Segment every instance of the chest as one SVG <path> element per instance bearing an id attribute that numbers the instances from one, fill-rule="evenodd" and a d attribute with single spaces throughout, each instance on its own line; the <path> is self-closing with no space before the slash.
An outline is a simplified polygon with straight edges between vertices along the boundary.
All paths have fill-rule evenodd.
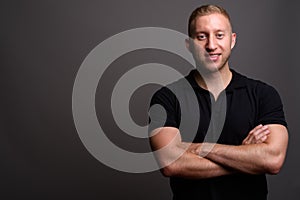
<path id="1" fill-rule="evenodd" d="M 239 145 L 248 134 L 250 130 L 252 130 L 256 124 L 257 118 L 258 109 L 257 105 L 257 101 L 251 94 L 247 89 L 241 89 L 236 91 L 224 93 L 224 99 L 220 98 L 216 101 L 212 101 L 209 94 L 198 94 L 199 105 L 200 113 L 200 118 L 198 130 L 197 134 L 193 142 L 201 142 L 205 141 L 210 142 L 217 142 L 223 144 Z"/>

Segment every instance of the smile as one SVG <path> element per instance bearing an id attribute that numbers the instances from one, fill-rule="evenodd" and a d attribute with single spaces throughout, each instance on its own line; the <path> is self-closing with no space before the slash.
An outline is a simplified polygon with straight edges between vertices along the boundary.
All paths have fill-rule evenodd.
<path id="1" fill-rule="evenodd" d="M 217 53 L 213 53 L 215 54 L 208 54 L 208 58 L 212 61 L 217 61 L 219 57 L 221 54 Z"/>

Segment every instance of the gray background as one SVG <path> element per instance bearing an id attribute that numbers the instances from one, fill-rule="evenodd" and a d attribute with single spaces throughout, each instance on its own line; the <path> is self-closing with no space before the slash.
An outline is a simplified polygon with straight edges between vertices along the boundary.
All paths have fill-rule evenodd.
<path id="1" fill-rule="evenodd" d="M 12 0 L 0 2 L 0 49 L 1 53 L 0 68 L 1 110 L 0 119 L 0 199 L 145 199 L 170 199 L 171 195 L 167 179 L 158 172 L 142 174 L 128 174 L 111 169 L 103 165 L 89 154 L 79 139 L 72 119 L 72 88 L 77 71 L 85 57 L 94 47 L 107 38 L 122 31 L 136 27 L 153 26 L 169 28 L 186 33 L 187 19 L 192 10 L 201 4 L 214 3 L 224 6 L 231 15 L 234 28 L 238 35 L 237 43 L 232 56 L 230 66 L 251 77 L 262 80 L 276 87 L 281 95 L 290 131 L 290 141 L 286 162 L 280 174 L 276 176 L 268 176 L 271 200 L 298 199 L 300 195 L 299 170 L 300 165 L 298 157 L 299 145 L 299 100 L 300 100 L 298 79 L 299 65 L 299 2 L 278 0 L 204 1 L 157 0 L 147 1 L 136 0 L 126 1 L 91 1 L 70 0 L 66 1 L 40 0 L 16 1 Z M 129 68 L 134 64 L 141 64 L 151 61 L 162 62 L 179 67 L 182 61 L 169 53 L 149 50 L 149 51 L 134 52 L 117 60 L 112 70 L 127 72 L 122 67 Z M 129 138 L 115 131 L 108 135 L 112 141 L 126 149 L 139 152 L 149 150 L 147 142 Z M 102 104 L 100 90 L 97 94 L 97 109 L 100 113 Z M 114 129 L 114 122 L 107 122 L 106 126 Z M 144 99 L 140 89 L 135 96 Z M 138 105 L 137 97 L 133 102 Z"/>

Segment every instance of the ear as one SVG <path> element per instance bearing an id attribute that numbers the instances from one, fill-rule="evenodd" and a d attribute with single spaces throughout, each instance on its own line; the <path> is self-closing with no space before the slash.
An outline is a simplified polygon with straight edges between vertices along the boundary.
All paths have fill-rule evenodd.
<path id="1" fill-rule="evenodd" d="M 190 38 L 186 38 L 188 39 L 185 39 L 185 43 L 186 47 L 187 48 L 189 52 L 193 52 L 192 51 L 191 47 L 192 49 Z"/>
<path id="2" fill-rule="evenodd" d="M 236 33 L 232 33 L 232 37 L 231 35 L 232 39 L 231 44 L 231 49 L 233 49 L 234 45 L 235 47 L 236 41 Z"/>

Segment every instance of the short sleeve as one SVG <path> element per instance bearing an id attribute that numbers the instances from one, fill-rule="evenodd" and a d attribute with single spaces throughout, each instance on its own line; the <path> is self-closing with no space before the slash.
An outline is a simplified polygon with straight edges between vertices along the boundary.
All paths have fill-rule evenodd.
<path id="1" fill-rule="evenodd" d="M 172 91 L 166 87 L 163 87 L 154 94 L 151 100 L 150 104 L 149 113 L 150 117 L 149 122 L 149 132 L 150 132 L 155 129 L 161 127 L 173 127 L 178 128 L 180 123 L 179 118 L 180 120 L 180 114 L 179 103 L 176 97 Z"/>
<path id="2" fill-rule="evenodd" d="M 266 84 L 262 83 L 258 85 L 257 90 L 259 98 L 258 105 L 259 108 L 258 113 L 258 123 L 261 124 L 280 124 L 286 126 L 288 126 L 287 125 L 284 114 L 282 101 L 277 91 L 272 87 Z"/>

